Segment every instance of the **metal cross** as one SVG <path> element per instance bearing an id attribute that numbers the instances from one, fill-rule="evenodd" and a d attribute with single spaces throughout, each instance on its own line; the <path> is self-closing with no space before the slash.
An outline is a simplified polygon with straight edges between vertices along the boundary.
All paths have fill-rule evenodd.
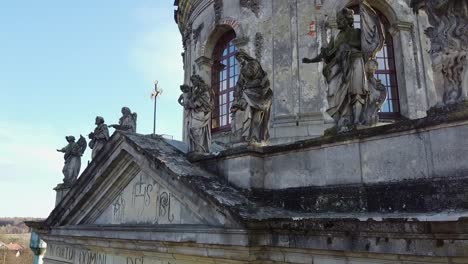
<path id="1" fill-rule="evenodd" d="M 151 95 L 151 98 L 154 99 L 154 121 L 153 130 L 153 134 L 156 134 L 156 122 L 157 104 L 157 97 L 161 95 L 163 91 L 159 86 L 158 83 L 160 83 L 156 80 L 154 83 L 154 89 Z"/>

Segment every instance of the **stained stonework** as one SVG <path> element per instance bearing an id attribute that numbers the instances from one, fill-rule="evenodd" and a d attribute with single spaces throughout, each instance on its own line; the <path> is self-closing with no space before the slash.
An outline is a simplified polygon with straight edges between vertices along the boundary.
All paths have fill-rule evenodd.
<path id="1" fill-rule="evenodd" d="M 220 22 L 223 15 L 223 0 L 214 0 L 214 4 L 215 18 L 215 23 L 218 24 Z"/>
<path id="2" fill-rule="evenodd" d="M 97 220 L 95 224 L 129 224 L 133 223 L 142 224 L 181 224 L 181 214 L 187 214 L 180 212 L 187 209 L 182 206 L 175 194 L 156 181 L 152 178 L 140 173 L 132 180 L 126 188 L 119 193 L 112 203 Z M 199 220 L 193 219 L 193 223 L 199 223 Z"/>
<path id="3" fill-rule="evenodd" d="M 204 27 L 204 24 L 203 23 L 201 24 L 194 30 L 193 29 L 192 35 L 193 33 L 193 39 L 195 47 L 198 43 L 200 38 L 200 35 Z"/>
<path id="4" fill-rule="evenodd" d="M 255 51 L 256 59 L 260 61 L 261 61 L 262 58 L 262 54 L 264 49 L 264 39 L 263 35 L 259 32 L 258 31 L 255 35 Z"/>
<path id="5" fill-rule="evenodd" d="M 452 104 L 467 99 L 468 93 L 468 89 L 466 86 L 468 83 L 468 25 L 468 2 L 455 0 L 440 1 L 430 0 L 425 1 L 417 0 L 412 1 L 413 7 L 417 10 L 424 7 L 428 15 L 431 26 L 424 31 L 431 40 L 431 48 L 428 52 L 432 55 L 434 73 L 436 78 L 439 78 L 438 87 L 441 91 L 443 101 L 439 103 Z"/>
<path id="6" fill-rule="evenodd" d="M 247 8 L 253 12 L 257 17 L 259 16 L 260 8 L 260 0 L 240 0 L 240 6 L 244 8 Z"/>

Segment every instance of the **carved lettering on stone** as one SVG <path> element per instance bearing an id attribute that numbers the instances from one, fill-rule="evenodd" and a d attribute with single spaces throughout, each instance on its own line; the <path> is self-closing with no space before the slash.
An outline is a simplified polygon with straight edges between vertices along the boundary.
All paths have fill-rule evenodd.
<path id="1" fill-rule="evenodd" d="M 176 224 L 181 222 L 181 210 L 188 210 L 181 203 L 177 196 L 165 186 L 143 173 L 139 173 L 116 197 L 113 201 L 94 222 L 96 224 L 169 224 L 173 223 Z M 194 221 L 198 223 L 197 219 L 185 219 L 184 221 L 189 222 Z"/>
<path id="2" fill-rule="evenodd" d="M 160 196 L 159 203 L 160 201 L 159 208 L 159 218 L 163 217 L 167 217 L 167 219 L 171 224 L 174 220 L 174 216 L 172 212 L 171 211 L 171 194 L 166 192 L 163 192 Z"/>
<path id="3" fill-rule="evenodd" d="M 116 199 L 113 204 L 112 206 L 113 208 L 113 218 L 115 222 L 119 223 L 124 221 L 125 213 L 125 201 L 121 193 Z"/>
<path id="4" fill-rule="evenodd" d="M 92 251 L 87 250 L 83 250 L 78 253 L 78 264 L 107 264 L 107 258 L 106 254 Z"/>
<path id="5" fill-rule="evenodd" d="M 135 206 L 137 201 L 138 201 L 144 206 L 141 206 L 141 209 L 140 216 L 141 214 L 145 208 L 150 206 L 151 198 L 150 193 L 151 193 L 153 189 L 153 184 L 149 183 L 144 180 L 143 179 L 142 175 L 140 175 L 139 180 L 133 185 L 132 200 L 132 205 Z"/>

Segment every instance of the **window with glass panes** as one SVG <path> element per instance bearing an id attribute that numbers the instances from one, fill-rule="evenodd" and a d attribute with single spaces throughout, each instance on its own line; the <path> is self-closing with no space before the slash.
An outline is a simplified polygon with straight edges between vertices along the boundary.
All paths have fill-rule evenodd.
<path id="1" fill-rule="evenodd" d="M 215 131 L 230 130 L 231 121 L 230 108 L 234 99 L 234 90 L 238 79 L 239 71 L 238 63 L 235 57 L 237 49 L 233 42 L 235 38 L 235 33 L 232 31 L 224 35 L 219 41 L 214 51 L 213 58 L 214 61 L 212 71 L 212 87 L 215 93 L 215 109 L 212 116 L 212 130 Z"/>
<path id="2" fill-rule="evenodd" d="M 385 16 L 379 13 L 381 20 L 384 25 L 386 37 L 383 49 L 378 53 L 376 57 L 379 66 L 374 76 L 381 81 L 386 88 L 388 93 L 387 99 L 380 110 L 380 116 L 383 118 L 388 117 L 390 118 L 399 116 L 400 111 L 400 107 L 396 72 L 395 67 L 395 61 L 393 43 L 393 39 L 391 35 L 388 31 L 389 23 Z M 355 28 L 361 28 L 361 22 L 358 5 L 350 8 L 355 11 L 354 22 Z"/>

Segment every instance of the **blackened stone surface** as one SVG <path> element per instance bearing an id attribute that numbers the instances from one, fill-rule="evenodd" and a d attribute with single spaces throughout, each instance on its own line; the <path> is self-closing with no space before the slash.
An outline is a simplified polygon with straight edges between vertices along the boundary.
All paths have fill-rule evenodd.
<path id="1" fill-rule="evenodd" d="M 430 212 L 440 212 L 448 210 L 453 210 L 468 209 L 468 179 L 464 178 L 447 181 L 443 179 L 431 180 L 424 180 L 404 181 L 396 183 L 377 184 L 373 185 L 357 186 L 314 187 L 302 188 L 294 188 L 282 190 L 255 190 L 250 193 L 252 199 L 264 206 L 276 207 L 298 212 L 315 212 L 319 213 L 328 212 L 351 213 L 375 212 L 384 213 L 417 212 L 417 213 Z"/>

